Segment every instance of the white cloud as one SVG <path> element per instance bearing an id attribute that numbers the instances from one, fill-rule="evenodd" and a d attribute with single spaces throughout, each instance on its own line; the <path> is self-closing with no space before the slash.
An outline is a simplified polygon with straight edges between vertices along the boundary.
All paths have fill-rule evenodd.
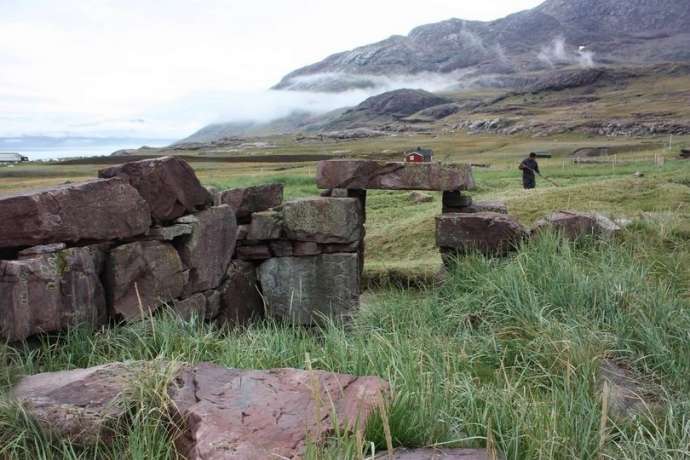
<path id="1" fill-rule="evenodd" d="M 459 5 L 457 0 L 427 0 L 422 8 L 417 0 L 352 0 L 348 3 L 311 0 L 255 0 L 248 2 L 233 0 L 113 0 L 91 1 L 69 0 L 0 0 L 0 135 L 55 133 L 123 134 L 134 133 L 151 136 L 182 137 L 204 124 L 222 117 L 239 118 L 245 113 L 265 113 L 274 106 L 286 107 L 291 96 L 280 96 L 264 91 L 291 70 L 319 60 L 332 53 L 376 41 L 393 34 L 406 33 L 415 26 L 452 17 L 472 19 L 491 19 L 538 4 L 538 0 L 479 2 Z M 330 107 L 340 101 L 312 101 L 315 106 Z"/>

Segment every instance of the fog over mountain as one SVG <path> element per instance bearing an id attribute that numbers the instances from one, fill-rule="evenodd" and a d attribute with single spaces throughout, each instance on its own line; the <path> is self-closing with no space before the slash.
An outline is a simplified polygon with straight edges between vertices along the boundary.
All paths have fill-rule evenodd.
<path id="1" fill-rule="evenodd" d="M 460 81 L 495 75 L 508 75 L 569 65 L 591 67 L 597 64 L 626 64 L 690 60 L 690 3 L 686 0 L 548 0 L 538 7 L 489 22 L 454 19 L 418 27 L 405 36 L 393 36 L 380 42 L 336 54 L 286 75 L 274 88 L 280 89 L 340 92 L 352 88 L 377 87 L 381 77 L 434 73 L 448 76 Z"/>

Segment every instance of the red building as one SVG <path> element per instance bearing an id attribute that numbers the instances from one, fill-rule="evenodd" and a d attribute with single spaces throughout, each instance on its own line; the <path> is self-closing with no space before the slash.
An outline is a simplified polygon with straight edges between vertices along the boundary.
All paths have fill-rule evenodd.
<path id="1" fill-rule="evenodd" d="M 405 161 L 409 163 L 418 163 L 431 162 L 433 159 L 433 151 L 429 149 L 423 149 L 417 146 L 417 149 L 413 151 L 406 153 Z"/>

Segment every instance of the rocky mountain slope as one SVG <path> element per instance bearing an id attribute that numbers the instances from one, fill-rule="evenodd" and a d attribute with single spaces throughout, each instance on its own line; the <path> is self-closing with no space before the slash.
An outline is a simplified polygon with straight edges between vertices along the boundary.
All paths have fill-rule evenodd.
<path id="1" fill-rule="evenodd" d="M 591 67 L 596 64 L 638 64 L 690 60 L 690 3 L 686 0 L 547 0 L 541 6 L 490 22 L 469 21 L 454 19 L 418 27 L 405 36 L 393 36 L 380 42 L 330 56 L 322 61 L 297 70 L 285 76 L 275 88 L 280 89 L 335 91 L 356 87 L 376 87 L 379 80 L 375 77 L 436 73 L 447 74 L 455 80 L 476 80 L 492 76 L 510 75 L 568 65 Z"/>

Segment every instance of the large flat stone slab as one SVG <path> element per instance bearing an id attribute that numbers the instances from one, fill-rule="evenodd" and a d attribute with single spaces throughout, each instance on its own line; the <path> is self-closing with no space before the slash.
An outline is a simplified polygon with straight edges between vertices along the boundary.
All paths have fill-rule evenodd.
<path id="1" fill-rule="evenodd" d="M 378 377 L 361 377 L 317 371 L 305 371 L 293 369 L 282 369 L 262 371 L 223 368 L 212 364 L 203 363 L 182 371 L 171 385 L 169 392 L 179 419 L 183 421 L 184 433 L 178 440 L 178 449 L 188 460 L 241 460 L 302 459 L 308 444 L 320 445 L 333 430 L 341 432 L 363 429 L 368 418 L 383 402 L 388 389 L 387 383 Z"/>
<path id="2" fill-rule="evenodd" d="M 338 318 L 348 314 L 359 305 L 359 263 L 357 254 L 327 254 L 310 257 L 287 257 L 270 259 L 261 264 L 258 270 L 259 278 L 268 312 L 278 317 L 301 324 L 313 324 L 325 317 Z"/>
<path id="3" fill-rule="evenodd" d="M 193 169 L 183 160 L 173 157 L 162 157 L 158 158 L 127 163 L 99 171 L 99 177 L 104 178 L 120 177 L 131 184 L 149 204 L 154 221 L 158 223 L 169 222 L 184 215 L 201 209 L 207 205 L 212 204 L 212 198 L 208 191 L 201 185 Z"/>
<path id="4" fill-rule="evenodd" d="M 464 164 L 421 163 L 385 162 L 368 160 L 327 160 L 318 162 L 316 180 L 319 189 L 372 189 L 405 190 L 450 191 L 474 189 L 475 185 L 470 165 Z"/>
<path id="5" fill-rule="evenodd" d="M 120 179 L 96 180 L 75 184 L 66 185 L 50 189 L 19 194 L 0 198 L 0 248 L 6 248 L 42 245 L 51 243 L 89 241 L 102 241 L 127 238 L 146 233 L 151 224 L 151 218 L 148 204 L 134 188 Z"/>
<path id="6" fill-rule="evenodd" d="M 19 341 L 37 333 L 54 332 L 80 325 L 98 326 L 105 323 L 107 316 L 106 301 L 103 286 L 100 279 L 104 256 L 98 246 L 66 249 L 48 254 L 42 254 L 20 260 L 0 261 L 0 341 Z"/>

